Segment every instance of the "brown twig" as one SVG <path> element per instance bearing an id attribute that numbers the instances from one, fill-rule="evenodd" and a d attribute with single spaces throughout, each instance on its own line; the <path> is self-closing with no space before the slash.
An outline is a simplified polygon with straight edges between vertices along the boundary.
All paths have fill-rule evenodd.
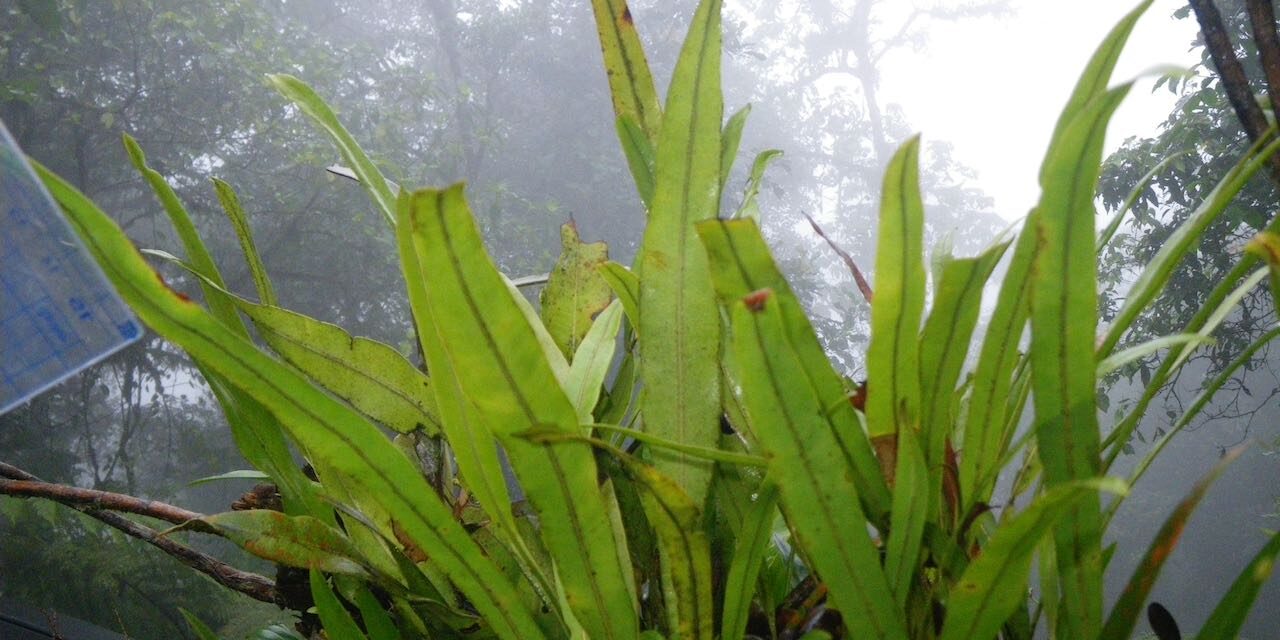
<path id="1" fill-rule="evenodd" d="M 160 537 L 157 531 L 133 521 L 112 511 L 104 511 L 108 503 L 80 502 L 64 502 L 57 497 L 57 492 L 49 494 L 24 492 L 11 493 L 8 489 L 12 487 L 62 487 L 69 490 L 76 488 L 42 482 L 35 476 L 19 468 L 0 461 L 0 494 L 41 497 L 61 502 L 126 534 L 144 541 L 160 549 L 182 563 L 209 576 L 219 584 L 263 602 L 276 604 L 276 591 L 274 582 L 263 576 L 241 570 L 166 537 Z M 183 510 L 169 505 L 161 505 L 169 508 L 158 511 L 169 515 L 188 514 L 200 518 L 200 514 Z M 162 504 L 125 496 L 120 497 L 157 506 Z M 82 492 L 90 490 L 75 489 Z"/>
<path id="2" fill-rule="evenodd" d="M 815 220 L 805 212 L 801 212 L 814 230 L 842 259 L 853 276 L 859 290 L 867 303 L 871 304 L 873 297 L 873 291 L 852 256 L 839 246 L 830 238 L 825 233 Z"/>
<path id="3" fill-rule="evenodd" d="M 1256 142 L 1268 133 L 1269 125 L 1261 107 L 1254 99 L 1243 66 L 1236 55 L 1225 28 L 1221 15 L 1212 0 L 1190 0 L 1189 3 L 1195 14 L 1203 35 L 1205 43 L 1228 98 L 1244 130 L 1252 142 Z M 1272 180 L 1280 185 L 1280 156 L 1274 155 L 1270 158 L 1269 167 Z M 1274 21 L 1271 26 L 1260 31 L 1274 31 Z"/>
<path id="4" fill-rule="evenodd" d="M 94 509 L 105 509 L 148 516 L 176 524 L 182 524 L 188 521 L 202 517 L 201 514 L 163 503 L 139 498 L 122 494 L 31 480 L 0 479 L 0 493 L 16 496 L 44 498 L 68 505 L 81 505 Z"/>

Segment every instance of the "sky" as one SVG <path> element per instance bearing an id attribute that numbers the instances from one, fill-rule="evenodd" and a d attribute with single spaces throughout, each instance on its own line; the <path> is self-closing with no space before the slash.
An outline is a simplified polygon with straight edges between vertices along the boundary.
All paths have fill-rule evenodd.
<path id="1" fill-rule="evenodd" d="M 881 76 L 881 91 L 885 101 L 900 104 L 912 126 L 927 138 L 949 141 L 954 147 L 954 158 L 978 171 L 976 184 L 994 199 L 996 212 L 1009 221 L 1023 216 L 1038 198 L 1036 175 L 1057 115 L 1091 54 L 1110 29 L 1136 3 L 1119 0 L 1075 0 L 1069 2 L 1011 0 L 1014 16 L 929 24 L 929 44 L 920 53 L 904 52 L 886 59 Z M 1140 20 L 1113 77 L 1113 85 L 1161 66 L 1189 67 L 1199 59 L 1189 48 L 1197 30 L 1194 19 L 1174 20 L 1171 14 L 1185 2 L 1177 0 L 1157 0 Z M 1112 121 L 1104 154 L 1116 148 L 1130 135 L 1153 135 L 1174 104 L 1174 96 L 1164 87 L 1152 93 L 1153 78 L 1138 83 Z"/>

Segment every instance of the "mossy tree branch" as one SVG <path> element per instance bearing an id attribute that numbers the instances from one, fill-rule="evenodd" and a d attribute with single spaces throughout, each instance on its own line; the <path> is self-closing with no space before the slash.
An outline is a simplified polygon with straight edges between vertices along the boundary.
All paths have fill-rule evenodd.
<path id="1" fill-rule="evenodd" d="M 238 569 L 215 558 L 166 537 L 161 537 L 157 531 L 127 518 L 114 511 L 124 511 L 152 517 L 177 524 L 202 515 L 175 506 L 125 495 L 85 489 L 46 482 L 19 468 L 0 461 L 0 494 L 21 497 L 37 497 L 55 501 L 77 510 L 133 537 L 144 541 L 160 549 L 180 562 L 210 577 L 221 585 L 260 601 L 277 604 L 275 583 L 266 577 Z"/>

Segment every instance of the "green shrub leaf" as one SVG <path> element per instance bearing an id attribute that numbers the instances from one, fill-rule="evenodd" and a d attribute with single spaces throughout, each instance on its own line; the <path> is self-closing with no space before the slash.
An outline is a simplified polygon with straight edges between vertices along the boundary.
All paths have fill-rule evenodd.
<path id="1" fill-rule="evenodd" d="M 751 105 L 747 104 L 732 115 L 724 125 L 721 135 L 720 174 L 720 189 L 723 190 L 729 178 L 733 164 L 736 158 L 746 122 L 751 110 Z"/>
<path id="2" fill-rule="evenodd" d="M 423 429 L 429 436 L 438 434 L 440 419 L 437 414 L 431 380 L 397 351 L 389 346 L 366 338 L 354 337 L 341 328 L 282 308 L 258 305 L 237 299 L 238 306 L 252 319 L 260 334 L 270 347 L 287 361 L 333 394 L 345 400 L 362 413 L 400 433 Z"/>
<path id="3" fill-rule="evenodd" d="M 600 395 L 601 389 L 614 358 L 617 344 L 617 336 L 622 324 L 623 308 L 620 302 L 614 301 L 596 317 L 591 327 L 578 347 L 569 371 L 566 389 L 578 413 L 580 423 L 592 422 L 592 412 Z"/>
<path id="4" fill-rule="evenodd" d="M 891 435 L 903 428 L 918 428 L 920 423 L 919 335 L 924 304 L 925 270 L 923 259 L 923 205 L 919 191 L 918 172 L 919 137 L 914 137 L 903 144 L 891 160 L 885 174 L 880 211 L 873 300 L 871 314 L 871 338 L 867 356 L 867 390 L 866 412 L 868 432 L 873 440 Z"/>
<path id="5" fill-rule="evenodd" d="M 337 118 L 334 112 L 312 88 L 298 78 L 285 74 L 267 74 L 267 80 L 279 93 L 294 103 L 330 136 L 347 166 L 351 167 L 359 182 L 370 196 L 390 226 L 395 224 L 396 198 L 385 178 L 376 166 Z"/>
<path id="6" fill-rule="evenodd" d="M 245 213 L 234 190 L 230 184 L 215 178 L 213 181 L 218 198 L 234 229 L 253 280 L 260 300 L 263 304 L 277 306 L 278 301 L 270 280 L 255 244 L 252 232 Z"/>
<path id="7" fill-rule="evenodd" d="M 615 116 L 630 118 L 652 144 L 656 144 L 662 120 L 661 106 L 642 45 L 626 0 L 592 0 L 596 26 L 604 57 L 604 64 L 610 87 Z"/>
<path id="8" fill-rule="evenodd" d="M 753 162 L 741 204 L 732 217 L 737 218 L 747 218 L 759 221 L 760 215 L 758 200 L 759 191 L 763 181 L 763 175 L 769 164 L 775 159 L 781 156 L 783 151 L 775 149 L 769 149 L 759 153 Z"/>
<path id="9" fill-rule="evenodd" d="M 627 319 L 633 327 L 638 326 L 639 318 L 639 293 L 640 289 L 639 280 L 635 273 L 623 265 L 615 262 L 607 262 L 599 266 L 600 275 L 607 282 L 614 293 L 623 305 Z"/>
<path id="10" fill-rule="evenodd" d="M 372 424 L 341 403 L 306 382 L 298 373 L 263 353 L 199 307 L 165 286 L 116 224 L 76 190 L 42 167 L 36 167 L 41 177 L 67 213 L 70 222 L 116 288 L 144 322 L 154 330 L 183 347 L 197 360 L 275 416 L 314 464 L 323 480 L 331 480 L 359 495 L 361 508 L 388 535 L 397 528 L 419 548 L 433 549 L 432 562 L 452 580 L 501 635 L 508 637 L 544 638 L 529 611 L 518 604 L 516 591 L 487 559 L 424 480 L 420 472 Z"/>
<path id="11" fill-rule="evenodd" d="M 905 612 L 909 594 L 915 585 L 924 529 L 931 502 L 928 467 L 925 462 L 923 447 L 914 428 L 903 428 L 896 435 L 896 464 L 893 485 L 893 496 L 891 526 L 885 547 L 886 551 L 884 570 L 898 607 Z"/>
<path id="12" fill-rule="evenodd" d="M 208 626 L 192 613 L 183 608 L 179 607 L 179 611 L 186 621 L 194 634 L 201 640 L 221 640 Z"/>
<path id="13" fill-rule="evenodd" d="M 663 438 L 713 448 L 718 440 L 721 409 L 719 367 L 720 325 L 704 253 L 692 228 L 696 221 L 717 217 L 720 199 L 722 97 L 720 83 L 721 27 L 719 0 L 703 0 L 695 13 L 669 89 L 657 151 L 654 201 L 639 256 L 640 292 L 639 334 L 641 338 L 642 406 L 645 429 Z M 699 505 L 705 500 L 711 477 L 711 464 L 677 453 L 660 451 L 654 461 L 660 471 L 676 480 Z"/>
<path id="14" fill-rule="evenodd" d="M 753 291 L 769 289 L 786 327 L 786 345 L 803 364 L 803 377 L 791 383 L 807 385 L 823 407 L 821 416 L 841 455 L 841 469 L 849 469 L 855 478 L 858 492 L 868 513 L 887 516 L 890 510 L 890 495 L 879 465 L 838 374 L 831 365 L 798 299 L 773 261 L 755 220 L 716 221 L 701 222 L 697 227 L 712 266 L 713 283 L 722 304 L 729 308 Z M 738 369 L 737 363 L 729 362 L 729 368 L 736 371 L 735 376 L 744 378 L 748 373 Z"/>
<path id="15" fill-rule="evenodd" d="M 445 190 L 421 190 L 404 199 L 397 231 L 420 335 L 438 390 L 443 387 L 439 372 L 448 370 L 452 385 L 449 401 L 438 391 L 438 399 L 447 434 L 451 419 L 469 418 L 463 428 L 489 434 L 491 450 L 494 435 L 502 444 L 524 492 L 538 514 L 543 542 L 552 557 L 570 609 L 591 636 L 601 638 L 634 638 L 638 624 L 614 545 L 606 505 L 597 487 L 595 463 L 588 445 L 541 446 L 515 435 L 537 427 L 578 434 L 581 429 L 576 410 L 561 384 L 537 335 L 535 324 L 519 306 L 519 293 L 509 286 L 486 252 L 460 184 Z M 468 403 L 475 411 L 447 412 L 445 402 Z M 479 435 L 476 447 L 484 447 L 484 435 Z M 502 509 L 506 505 L 489 504 L 489 510 Z"/>
<path id="16" fill-rule="evenodd" d="M 604 242 L 582 243 L 575 224 L 567 223 L 561 227 L 561 253 L 541 294 L 541 317 L 554 341 L 567 360 L 574 357 L 579 345 L 592 325 L 593 319 L 607 307 L 613 296 L 610 287 L 598 272 L 598 267 L 608 262 L 608 249 Z"/>
<path id="17" fill-rule="evenodd" d="M 805 364 L 788 344 L 785 324 L 775 294 L 767 289 L 750 294 L 730 307 L 732 326 L 732 353 L 741 377 L 742 393 L 762 448 L 771 455 L 771 467 L 778 482 L 783 510 L 811 567 L 820 575 L 829 587 L 832 606 L 841 611 L 852 638 L 906 638 L 906 633 L 880 562 L 880 555 L 870 537 L 853 477 L 840 471 L 846 464 L 834 431 L 829 428 L 825 417 L 828 411 L 807 381 Z"/>
<path id="18" fill-rule="evenodd" d="M 1096 496 L 1099 489 L 1123 494 L 1127 489 L 1123 482 L 1109 479 L 1065 483 L 1040 496 L 1026 509 L 1003 522 L 975 560 L 971 562 L 950 592 L 941 640 L 964 640 L 995 637 L 1000 627 L 1026 597 L 1026 586 L 1030 577 L 1031 557 L 1050 528 L 1069 515 L 1069 511 L 1088 495 Z"/>
<path id="19" fill-rule="evenodd" d="M 250 463 L 272 476 L 280 487 L 286 512 L 332 518 L 331 510 L 319 501 L 315 489 L 294 463 L 283 433 L 275 417 L 264 407 L 217 373 L 197 361 L 196 365 L 209 384 L 212 392 L 223 409 L 237 447 Z M 160 200 L 186 251 L 189 261 L 186 265 L 198 275 L 206 303 L 214 317 L 237 336 L 248 339 L 249 335 L 243 320 L 236 312 L 233 298 L 228 292 L 220 271 L 174 190 L 162 175 L 148 166 L 143 151 L 133 138 L 126 134 L 123 139 L 125 148 L 136 169 L 141 173 Z"/>
<path id="20" fill-rule="evenodd" d="M 1043 191 L 1036 215 L 1037 248 L 1031 276 L 1031 356 L 1038 451 L 1048 486 L 1098 476 L 1101 468 L 1099 427 L 1096 412 L 1096 361 L 1094 357 L 1097 308 L 1094 199 L 1107 121 L 1128 92 L 1128 84 L 1106 92 L 1083 108 L 1055 142 L 1040 172 Z M 1058 550 L 1058 572 L 1063 582 L 1064 616 L 1073 637 L 1092 637 L 1100 627 L 1102 614 L 1101 517 L 1097 495 L 1081 499 L 1055 530 Z"/>
<path id="21" fill-rule="evenodd" d="M 365 640 L 366 637 L 326 580 L 323 574 L 316 570 L 312 570 L 309 575 L 310 587 L 316 609 L 327 638 L 334 640 Z"/>
<path id="22" fill-rule="evenodd" d="M 953 413 L 956 385 L 963 368 L 980 309 L 983 289 L 992 272 L 1010 244 L 1003 241 L 974 258 L 957 259 L 949 256 L 942 258 L 933 304 L 920 335 L 919 344 L 922 408 L 921 420 L 925 462 L 930 472 L 927 490 L 933 507 L 929 512 L 937 514 L 942 497 L 942 478 L 946 447 L 957 418 Z M 950 505 L 957 512 L 961 505 Z"/>
<path id="23" fill-rule="evenodd" d="M 721 636 L 725 638 L 740 638 L 745 631 L 761 566 L 764 562 L 766 546 L 771 542 L 772 524 L 775 519 L 779 494 L 776 482 L 766 477 L 755 490 L 753 499 L 746 508 L 736 535 L 736 541 L 731 560 L 725 579 Z"/>
<path id="24" fill-rule="evenodd" d="M 342 533 L 317 519 L 307 516 L 289 516 L 278 511 L 256 509 L 229 512 L 202 517 L 169 530 L 191 529 L 217 534 L 230 540 L 256 556 L 285 566 L 358 576 L 369 576 L 368 571 L 360 564 L 358 551 Z"/>

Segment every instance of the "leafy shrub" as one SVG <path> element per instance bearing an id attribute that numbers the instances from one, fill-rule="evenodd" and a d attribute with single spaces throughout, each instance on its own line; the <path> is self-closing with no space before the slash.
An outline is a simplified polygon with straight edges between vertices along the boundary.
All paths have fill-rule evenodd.
<path id="1" fill-rule="evenodd" d="M 191 353 L 221 402 L 242 452 L 280 488 L 284 511 L 248 510 L 205 517 L 183 526 L 218 533 L 279 564 L 306 569 L 318 620 L 330 638 L 464 637 L 543 638 L 727 637 L 1030 638 L 1041 625 L 1068 639 L 1129 637 L 1156 576 L 1215 469 L 1171 515 L 1112 610 L 1104 614 L 1102 578 L 1109 557 L 1101 538 L 1129 483 L 1106 475 L 1151 398 L 1248 290 L 1267 276 L 1266 250 L 1243 255 L 1182 333 L 1116 352 L 1118 340 L 1148 306 L 1205 227 L 1280 143 L 1253 149 L 1149 263 L 1109 327 L 1098 326 L 1096 256 L 1115 228 L 1095 232 L 1093 202 L 1106 123 L 1130 87 L 1106 88 L 1116 59 L 1144 4 L 1124 18 L 1098 49 L 1061 115 L 1040 174 L 1043 198 L 1017 234 L 975 257 L 937 259 L 928 314 L 916 139 L 901 146 L 884 179 L 866 384 L 855 386 L 834 371 L 760 234 L 754 197 L 770 154 L 759 158 L 737 216 L 716 217 L 747 112 L 722 120 L 719 1 L 705 0 L 697 10 L 662 106 L 624 1 L 593 1 L 621 140 L 648 221 L 641 250 L 630 269 L 565 228 L 564 252 L 544 291 L 541 317 L 489 258 L 461 187 L 404 191 L 384 179 L 320 98 L 295 77 L 271 76 L 274 86 L 326 130 L 395 234 L 425 368 L 419 369 L 391 348 L 280 308 L 233 193 L 220 182 L 219 195 L 236 224 L 261 302 L 231 295 L 173 192 L 128 139 L 129 154 L 162 199 L 186 247 L 184 267 L 201 278 L 205 307 L 168 288 L 112 221 L 61 179 L 42 169 L 42 176 L 109 277 L 147 324 Z M 1095 400 L 1100 373 L 1167 349 L 1142 401 L 1117 425 L 1099 425 Z M 1230 637 L 1240 626 L 1280 547 L 1274 536 L 1227 594 L 1200 637 Z M 1005 257 L 1008 263 L 984 336 L 974 341 L 983 288 Z M 1153 625 L 1172 638 L 1162 606 L 1153 605 Z M 291 445 L 307 459 L 318 481 L 294 464 Z M 1038 594 L 1029 598 L 1034 558 L 1039 570 Z M 1018 430 L 1033 397 L 1032 428 Z M 254 345 L 245 316 L 266 346 Z"/>

